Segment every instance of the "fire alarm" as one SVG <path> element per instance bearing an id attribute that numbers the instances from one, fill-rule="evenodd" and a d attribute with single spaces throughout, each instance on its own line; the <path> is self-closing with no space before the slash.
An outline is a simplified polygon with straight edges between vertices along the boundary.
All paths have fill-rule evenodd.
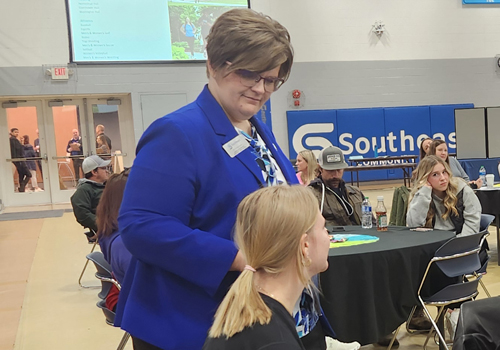
<path id="1" fill-rule="evenodd" d="M 290 91 L 288 95 L 288 104 L 290 108 L 296 109 L 303 108 L 305 103 L 305 96 L 302 90 L 295 89 L 291 91 Z"/>

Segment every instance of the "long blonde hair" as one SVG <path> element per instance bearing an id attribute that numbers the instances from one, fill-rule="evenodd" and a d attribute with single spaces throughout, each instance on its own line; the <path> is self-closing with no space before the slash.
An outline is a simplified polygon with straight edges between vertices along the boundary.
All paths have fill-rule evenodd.
<path id="1" fill-rule="evenodd" d="M 452 214 L 458 217 L 458 212 L 456 208 L 458 184 L 457 179 L 453 177 L 452 172 L 448 164 L 438 156 L 433 155 L 429 155 L 420 161 L 415 171 L 416 177 L 415 184 L 409 196 L 409 203 L 411 202 L 417 192 L 421 188 L 428 182 L 428 178 L 436 165 L 439 164 L 443 165 L 449 176 L 449 182 L 443 202 L 446 210 L 442 217 L 445 221 Z M 428 211 L 426 219 L 425 227 L 433 228 L 433 220 L 435 215 L 435 211 L 432 200 Z"/>
<path id="2" fill-rule="evenodd" d="M 300 281 L 306 286 L 310 286 L 310 279 L 303 269 L 300 242 L 302 235 L 310 230 L 314 226 L 318 213 L 318 203 L 312 192 L 307 187 L 282 185 L 262 188 L 244 198 L 238 207 L 235 229 L 235 241 L 250 266 L 256 270 L 260 270 L 272 275 L 278 274 L 291 264 L 295 264 Z M 214 323 L 209 332 L 209 336 L 213 338 L 224 336 L 228 338 L 241 331 L 246 327 L 257 323 L 268 324 L 272 315 L 271 311 L 261 297 L 253 281 L 254 273 L 245 269 L 233 284 L 216 312 Z"/>
<path id="3" fill-rule="evenodd" d="M 300 152 L 299 153 L 307 164 L 307 173 L 301 172 L 300 176 L 302 181 L 304 185 L 308 184 L 309 182 L 317 177 L 318 173 L 318 165 L 315 154 L 310 150 L 304 150 Z"/>

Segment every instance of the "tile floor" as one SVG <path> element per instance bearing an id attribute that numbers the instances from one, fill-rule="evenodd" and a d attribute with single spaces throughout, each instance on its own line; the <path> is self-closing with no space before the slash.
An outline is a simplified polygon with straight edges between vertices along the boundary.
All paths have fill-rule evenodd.
<path id="1" fill-rule="evenodd" d="M 87 244 L 82 228 L 76 222 L 72 213 L 65 213 L 62 217 L 19 221 L 4 221 L 0 223 L 0 350 L 24 350 L 47 349 L 53 350 L 116 349 L 123 334 L 122 330 L 106 325 L 102 311 L 96 307 L 98 288 L 83 288 L 78 285 L 78 278 L 85 262 L 85 255 L 90 252 L 91 246 Z M 497 264 L 495 229 L 491 226 L 489 239 L 492 256 L 492 260 L 484 280 L 492 296 L 500 295 L 500 268 Z M 392 203 L 393 184 L 379 183 L 372 185 L 362 185 L 360 189 L 375 202 L 378 195 L 383 195 L 388 211 Z M 401 343 L 400 349 L 420 349 L 425 337 L 421 335 L 409 335 L 403 329 L 398 336 Z M 11 212 L 33 210 L 66 209 L 69 205 L 56 205 L 31 208 L 6 208 L 4 212 Z M 83 279 L 84 284 L 97 285 L 98 281 L 92 276 L 95 271 L 94 266 L 90 266 Z M 369 344 L 362 349 L 383 349 Z M 130 342 L 125 349 L 133 349 Z M 431 346 L 432 350 L 438 346 Z"/>

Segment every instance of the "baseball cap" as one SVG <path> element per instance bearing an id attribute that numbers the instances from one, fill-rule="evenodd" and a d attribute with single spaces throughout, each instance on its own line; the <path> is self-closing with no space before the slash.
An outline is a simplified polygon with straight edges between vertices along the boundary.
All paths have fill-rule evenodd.
<path id="1" fill-rule="evenodd" d="M 341 149 L 337 147 L 333 146 L 329 146 L 321 151 L 319 155 L 318 163 L 322 169 L 329 170 L 336 170 L 343 169 L 348 167 L 348 165 L 345 161 L 344 156 Z"/>
<path id="2" fill-rule="evenodd" d="M 110 159 L 106 161 L 96 155 L 92 155 L 86 158 L 85 158 L 82 164 L 82 169 L 84 174 L 86 174 L 97 168 L 101 167 L 105 167 L 109 165 L 111 161 Z"/>

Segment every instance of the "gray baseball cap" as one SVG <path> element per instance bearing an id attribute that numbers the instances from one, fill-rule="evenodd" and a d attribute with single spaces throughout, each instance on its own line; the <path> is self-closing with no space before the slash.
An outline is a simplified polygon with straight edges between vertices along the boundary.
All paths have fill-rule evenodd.
<path id="1" fill-rule="evenodd" d="M 343 169 L 348 167 L 348 165 L 345 161 L 344 156 L 341 149 L 337 147 L 333 146 L 329 146 L 321 151 L 319 155 L 318 163 L 322 169 L 329 170 L 336 170 Z"/>
<path id="2" fill-rule="evenodd" d="M 85 158 L 82 164 L 82 169 L 84 174 L 86 174 L 97 168 L 101 167 L 105 167 L 109 165 L 111 161 L 110 159 L 106 161 L 96 155 L 92 155 L 86 158 Z"/>

